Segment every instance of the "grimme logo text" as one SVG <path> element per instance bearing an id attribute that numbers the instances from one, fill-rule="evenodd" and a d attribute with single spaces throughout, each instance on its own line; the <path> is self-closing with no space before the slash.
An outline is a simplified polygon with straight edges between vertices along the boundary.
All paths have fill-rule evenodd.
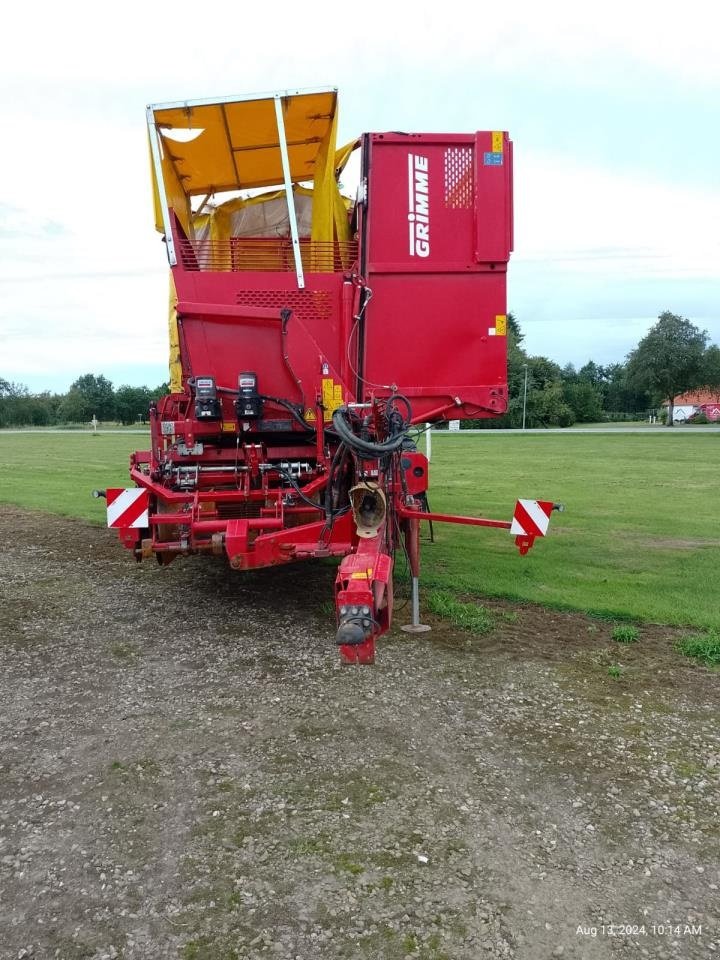
<path id="1" fill-rule="evenodd" d="M 409 154 L 408 158 L 409 222 L 409 251 L 411 256 L 428 257 L 430 252 L 430 232 L 428 182 L 428 171 L 429 167 L 428 158 L 424 156 Z"/>

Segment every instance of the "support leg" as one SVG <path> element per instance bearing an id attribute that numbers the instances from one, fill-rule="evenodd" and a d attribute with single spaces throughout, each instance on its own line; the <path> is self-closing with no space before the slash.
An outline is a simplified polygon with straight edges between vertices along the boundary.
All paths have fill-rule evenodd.
<path id="1" fill-rule="evenodd" d="M 420 623 L 419 596 L 419 577 L 413 575 L 412 580 L 412 593 L 411 600 L 412 622 L 401 626 L 401 630 L 408 633 L 419 633 L 428 632 L 432 629 L 429 625 Z"/>
<path id="2" fill-rule="evenodd" d="M 419 592 L 420 552 L 419 534 L 420 520 L 413 517 L 407 519 L 406 538 L 406 544 L 410 564 L 412 579 L 411 610 L 412 620 L 410 624 L 402 625 L 401 630 L 408 633 L 421 633 L 431 631 L 431 626 L 420 623 Z"/>

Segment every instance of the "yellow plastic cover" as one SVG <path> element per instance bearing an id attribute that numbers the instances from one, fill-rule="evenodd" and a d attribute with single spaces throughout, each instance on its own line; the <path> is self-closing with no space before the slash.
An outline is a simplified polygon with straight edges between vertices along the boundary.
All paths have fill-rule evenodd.
<path id="1" fill-rule="evenodd" d="M 171 393 L 177 393 L 182 391 L 182 371 L 177 314 L 177 296 L 172 274 L 170 274 L 168 327 L 169 343 L 169 387 Z"/>
<path id="2" fill-rule="evenodd" d="M 155 125 L 160 132 L 164 150 L 187 197 L 282 184 L 284 178 L 279 146 L 274 97 L 265 99 L 154 109 Z M 294 183 L 314 179 L 316 160 L 336 117 L 337 93 L 331 92 L 292 95 L 281 98 L 291 176 Z M 177 137 L 195 136 L 187 142 L 173 138 L 174 132 Z"/>

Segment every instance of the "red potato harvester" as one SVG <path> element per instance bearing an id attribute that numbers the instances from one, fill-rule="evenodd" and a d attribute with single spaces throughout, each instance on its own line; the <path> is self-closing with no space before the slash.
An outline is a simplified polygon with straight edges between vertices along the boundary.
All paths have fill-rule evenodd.
<path id="1" fill-rule="evenodd" d="M 390 628 L 393 604 L 393 557 L 399 544 L 407 550 L 412 578 L 412 629 L 419 630 L 420 521 L 429 520 L 505 528 L 514 534 L 521 554 L 547 529 L 552 502 L 519 500 L 512 521 L 433 514 L 427 508 L 428 462 L 408 434 L 412 424 L 497 416 L 507 411 L 506 270 L 512 246 L 512 143 L 503 131 L 468 134 L 369 133 L 337 149 L 337 90 L 325 88 L 149 106 L 147 112 L 157 231 L 163 234 L 171 271 L 170 392 L 150 408 L 151 448 L 131 455 L 132 489 L 96 491 L 107 496 L 108 523 L 138 560 L 154 557 L 164 566 L 179 556 L 208 552 L 225 556 L 237 571 L 333 555 L 340 559 L 335 586 L 337 642 L 345 662 L 372 663 L 376 638 Z M 360 153 L 360 185 L 354 202 L 341 195 L 338 178 L 354 150 Z"/>

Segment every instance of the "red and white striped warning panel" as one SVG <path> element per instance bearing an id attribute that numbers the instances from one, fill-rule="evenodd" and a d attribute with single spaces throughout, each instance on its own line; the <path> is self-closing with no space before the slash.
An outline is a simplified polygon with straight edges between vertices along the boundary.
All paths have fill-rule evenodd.
<path id="1" fill-rule="evenodd" d="M 517 501 L 510 530 L 511 535 L 526 536 L 544 536 L 548 529 L 550 517 L 553 507 L 553 503 L 549 501 L 542 501 L 521 499 Z"/>
<path id="2" fill-rule="evenodd" d="M 141 528 L 149 526 L 149 491 L 141 488 L 115 488 L 106 490 L 107 510 L 107 525 L 111 528 Z"/>

